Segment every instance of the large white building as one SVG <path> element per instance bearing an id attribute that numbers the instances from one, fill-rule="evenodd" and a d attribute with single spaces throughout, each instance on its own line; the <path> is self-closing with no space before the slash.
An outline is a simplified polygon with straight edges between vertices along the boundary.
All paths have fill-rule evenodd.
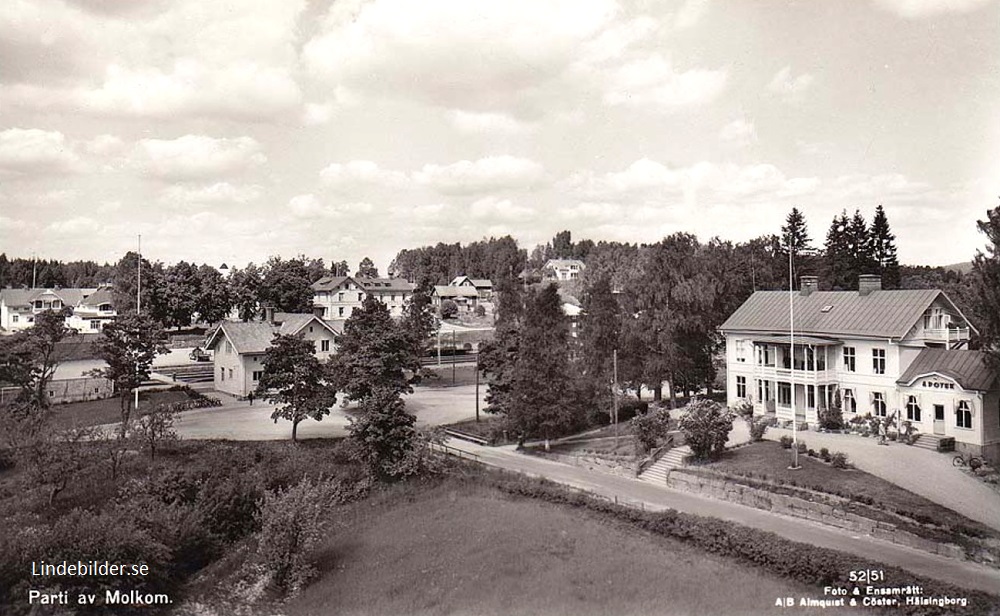
<path id="1" fill-rule="evenodd" d="M 954 437 L 957 449 L 1000 459 L 1000 381 L 986 365 L 983 353 L 967 350 L 970 334 L 976 332 L 946 294 L 939 290 L 882 290 L 879 276 L 862 276 L 858 291 L 818 291 L 816 277 L 802 276 L 800 289 L 791 296 L 794 314 L 794 359 L 790 353 L 790 295 L 787 291 L 757 291 L 719 328 L 726 338 L 727 389 L 730 406 L 740 400 L 752 400 L 756 413 L 774 415 L 780 420 L 791 420 L 794 390 L 795 419 L 813 424 L 818 420 L 818 409 L 830 405 L 833 395 L 841 398 L 845 421 L 856 415 L 890 416 L 894 413 L 928 438 Z"/>
<path id="2" fill-rule="evenodd" d="M 5 332 L 14 332 L 33 327 L 35 314 L 49 310 L 59 311 L 67 307 L 72 311 L 66 320 L 66 325 L 82 333 L 99 332 L 106 324 L 114 319 L 116 315 L 113 305 L 112 289 L 108 285 L 97 288 L 46 288 L 24 289 L 0 289 L 0 327 Z"/>
<path id="3" fill-rule="evenodd" d="M 367 278 L 348 276 L 329 276 L 320 279 L 312 285 L 314 294 L 313 303 L 318 315 L 324 319 L 333 320 L 348 319 L 355 308 L 360 308 L 366 296 L 371 295 L 383 302 L 388 308 L 391 316 L 398 317 L 403 316 L 406 303 L 413 293 L 416 286 L 401 278 Z"/>

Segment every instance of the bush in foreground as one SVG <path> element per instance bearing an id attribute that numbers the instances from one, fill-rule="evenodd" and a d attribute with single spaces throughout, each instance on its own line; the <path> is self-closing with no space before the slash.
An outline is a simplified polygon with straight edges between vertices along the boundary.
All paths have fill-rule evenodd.
<path id="1" fill-rule="evenodd" d="M 711 400 L 694 400 L 686 406 L 679 422 L 680 428 L 684 433 L 687 444 L 691 449 L 695 458 L 701 460 L 716 456 L 723 452 L 730 432 L 733 426 L 733 414 L 730 410 Z"/>

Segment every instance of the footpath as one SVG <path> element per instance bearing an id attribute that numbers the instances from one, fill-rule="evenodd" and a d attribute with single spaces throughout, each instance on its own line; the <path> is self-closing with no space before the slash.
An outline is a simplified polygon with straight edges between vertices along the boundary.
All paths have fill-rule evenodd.
<path id="1" fill-rule="evenodd" d="M 445 443 L 448 447 L 458 450 L 484 464 L 531 476 L 540 477 L 626 504 L 654 511 L 669 509 L 720 519 L 771 532 L 791 540 L 814 546 L 829 548 L 872 560 L 873 565 L 880 563 L 897 566 L 913 573 L 947 582 L 960 587 L 995 593 L 1000 589 L 1000 570 L 969 562 L 955 560 L 804 520 L 785 516 L 658 486 L 637 480 L 569 465 L 517 452 L 513 446 L 487 447 L 452 438 Z M 886 580 L 891 583 L 906 584 L 909 580 Z"/>

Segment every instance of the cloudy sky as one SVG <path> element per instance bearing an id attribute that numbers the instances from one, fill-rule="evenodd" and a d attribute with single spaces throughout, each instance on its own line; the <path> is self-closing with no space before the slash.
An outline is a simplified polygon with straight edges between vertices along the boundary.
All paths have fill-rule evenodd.
<path id="1" fill-rule="evenodd" d="M 904 263 L 943 264 L 966 260 L 985 242 L 974 227 L 1000 195 L 1000 6 L 998 0 L 860 0 L 856 2 L 657 0 L 335 0 L 6 0 L 0 4 L 0 239 L 7 255 L 114 261 L 142 237 L 143 253 L 153 260 L 242 264 L 301 253 L 355 264 L 366 254 L 383 270 L 399 248 L 511 234 L 529 248 L 566 228 L 577 238 L 651 242 L 677 230 L 739 240 L 777 231 L 792 205 L 802 209 L 818 244 L 835 213 L 885 205 Z"/>

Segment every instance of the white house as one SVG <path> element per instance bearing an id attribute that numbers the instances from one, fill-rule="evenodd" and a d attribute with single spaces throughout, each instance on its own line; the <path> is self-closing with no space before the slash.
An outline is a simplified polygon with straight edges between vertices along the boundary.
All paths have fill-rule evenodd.
<path id="1" fill-rule="evenodd" d="M 391 316 L 398 317 L 403 316 L 406 303 L 414 293 L 415 285 L 401 278 L 367 278 L 348 276 L 326 276 L 311 285 L 314 293 L 313 303 L 322 319 L 348 319 L 355 308 L 360 308 L 366 296 L 371 295 L 383 302 L 388 308 Z"/>
<path id="2" fill-rule="evenodd" d="M 311 314 L 279 313 L 268 316 L 265 320 L 248 322 L 224 321 L 210 335 L 205 347 L 214 351 L 214 386 L 216 390 L 240 397 L 246 397 L 257 385 L 263 372 L 263 358 L 275 335 L 291 335 L 300 334 L 307 340 L 314 341 L 317 357 L 324 362 L 335 352 L 336 337 L 340 332 L 335 329 L 336 324 L 325 321 Z"/>
<path id="3" fill-rule="evenodd" d="M 577 259 L 549 259 L 544 265 L 542 269 L 545 279 L 565 281 L 577 279 L 585 268 L 584 262 Z"/>
<path id="4" fill-rule="evenodd" d="M 477 299 L 487 301 L 491 299 L 493 291 L 493 285 L 491 280 L 487 279 L 474 279 L 464 275 L 455 277 L 448 286 L 464 288 L 472 288 L 476 290 L 479 298 Z"/>
<path id="5" fill-rule="evenodd" d="M 882 290 L 879 276 L 861 276 L 860 291 L 818 291 L 816 277 L 801 276 L 801 289 L 791 297 L 794 313 L 794 361 L 790 352 L 789 292 L 785 291 L 757 291 L 719 327 L 726 340 L 727 388 L 729 405 L 743 399 L 753 401 L 755 412 L 773 414 L 780 420 L 791 420 L 793 386 L 797 421 L 817 422 L 819 408 L 829 406 L 834 395 L 841 398 L 845 420 L 857 415 L 889 416 L 895 412 L 928 439 L 954 437 L 957 449 L 1000 459 L 1000 381 L 986 366 L 983 353 L 967 350 L 970 333 L 975 331 L 951 300 L 941 290 Z"/>
<path id="6" fill-rule="evenodd" d="M 116 316 L 113 306 L 111 287 L 103 286 L 99 288 L 46 288 L 24 289 L 0 289 L 0 327 L 6 332 L 12 332 L 30 328 L 34 323 L 35 314 L 48 310 L 58 311 L 67 308 L 72 309 L 72 314 L 67 318 L 66 325 L 83 333 L 99 331 Z"/>

